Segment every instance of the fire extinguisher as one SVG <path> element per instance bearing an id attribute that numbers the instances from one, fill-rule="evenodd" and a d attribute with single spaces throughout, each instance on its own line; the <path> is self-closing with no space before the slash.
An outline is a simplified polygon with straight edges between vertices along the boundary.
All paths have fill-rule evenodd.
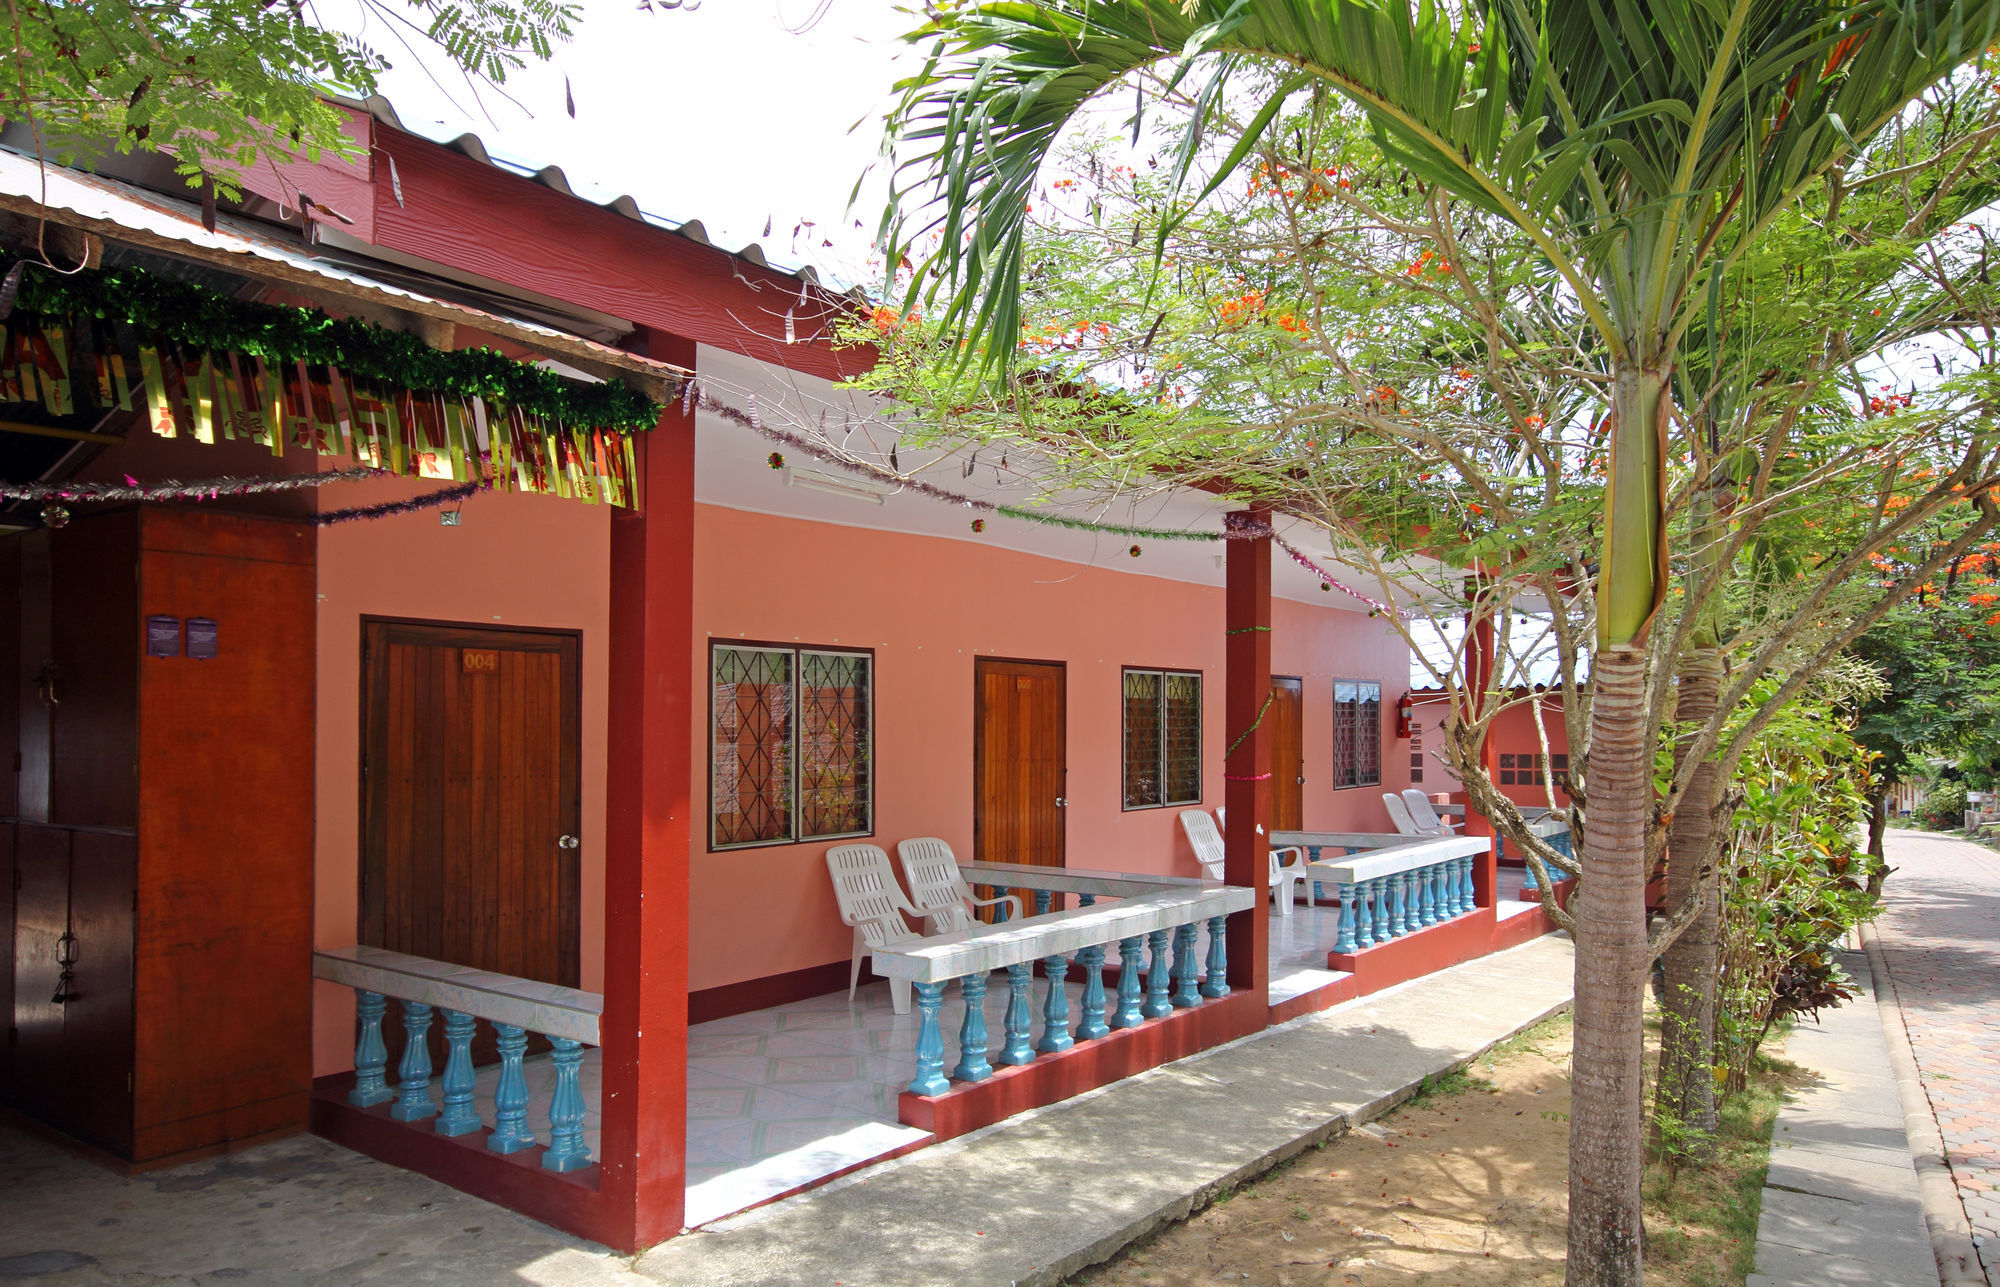
<path id="1" fill-rule="evenodd" d="M 1399 739 L 1407 740 L 1413 736 L 1413 726 L 1414 698 L 1407 690 L 1396 703 L 1397 718 L 1396 735 Z"/>

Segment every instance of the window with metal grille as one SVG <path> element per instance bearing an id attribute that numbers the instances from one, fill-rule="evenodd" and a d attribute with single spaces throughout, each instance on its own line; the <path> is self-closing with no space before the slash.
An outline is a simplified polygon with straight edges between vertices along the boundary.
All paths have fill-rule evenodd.
<path id="1" fill-rule="evenodd" d="M 1381 687 L 1379 682 L 1336 680 L 1334 684 L 1334 784 L 1335 788 L 1379 785 L 1381 781 Z"/>
<path id="2" fill-rule="evenodd" d="M 1128 810 L 1199 803 L 1201 795 L 1200 739 L 1201 735 L 1201 673 L 1126 668 L 1123 672 L 1123 807 Z"/>
<path id="3" fill-rule="evenodd" d="M 809 648 L 716 644 L 711 651 L 710 849 L 714 850 L 870 834 L 872 830 L 872 653 Z"/>

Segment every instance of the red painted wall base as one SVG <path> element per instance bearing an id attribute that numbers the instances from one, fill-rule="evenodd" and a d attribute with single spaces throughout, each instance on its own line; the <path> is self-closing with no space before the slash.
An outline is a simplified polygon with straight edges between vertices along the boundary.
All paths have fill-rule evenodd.
<path id="1" fill-rule="evenodd" d="M 386 1105 L 363 1109 L 346 1103 L 352 1073 L 317 1078 L 310 1102 L 310 1129 L 316 1134 L 390 1165 L 410 1170 L 571 1233 L 629 1252 L 642 1248 L 622 1246 L 611 1214 L 598 1192 L 599 1169 L 595 1164 L 577 1172 L 557 1173 L 541 1169 L 539 1148 L 505 1156 L 486 1149 L 487 1129 L 456 1137 L 436 1136 L 428 1122 L 416 1126 L 390 1119 Z"/>
<path id="2" fill-rule="evenodd" d="M 1038 1056 L 1032 1064 L 998 1069 L 984 1082 L 955 1084 L 944 1096 L 919 1096 L 905 1091 L 900 1098 L 900 1120 L 907 1125 L 932 1132 L 940 1142 L 1030 1109 L 1054 1103 L 1264 1028 L 1267 1010 L 1249 993 L 1236 993 L 1132 1028 L 1114 1031 L 1104 1038 L 1080 1043 L 1064 1053 Z"/>

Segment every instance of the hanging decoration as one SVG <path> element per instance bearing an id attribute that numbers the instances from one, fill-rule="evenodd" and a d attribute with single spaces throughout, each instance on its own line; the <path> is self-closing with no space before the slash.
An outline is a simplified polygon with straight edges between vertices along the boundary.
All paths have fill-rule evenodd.
<path id="1" fill-rule="evenodd" d="M 145 485 L 128 476 L 125 484 L 89 482 L 29 483 L 22 484 L 0 483 L 0 499 L 109 502 L 204 500 L 298 490 L 334 483 L 384 477 L 383 471 L 371 468 L 354 468 L 280 477 L 224 477 L 190 480 L 167 479 Z"/>
<path id="2" fill-rule="evenodd" d="M 975 534 L 984 532 L 986 527 L 986 522 L 984 519 L 976 518 L 970 521 L 970 528 Z"/>
<path id="3" fill-rule="evenodd" d="M 633 504 L 636 461 L 629 433 L 657 422 L 659 404 L 621 383 L 579 383 L 488 349 L 439 350 L 410 335 L 354 319 L 336 319 L 319 310 L 254 303 L 126 265 L 59 276 L 29 264 L 13 307 L 0 324 L 0 402 L 38 403 L 53 416 L 140 409 L 160 437 L 256 441 L 280 457 L 289 444 L 348 458 L 372 470 L 622 505 Z"/>
<path id="4" fill-rule="evenodd" d="M 1283 538 L 1266 519 L 1231 514 L 1225 517 L 1223 538 L 1232 540 L 1268 539 L 1296 563 L 1321 581 L 1323 589 L 1337 589 L 1371 607 L 1371 614 L 1400 615 L 1395 608 L 1346 584 L 1323 569 L 1303 552 Z"/>
<path id="5" fill-rule="evenodd" d="M 66 507 L 53 501 L 49 501 L 42 506 L 41 515 L 44 525 L 52 529 L 60 529 L 68 524 L 70 517 L 70 512 Z"/>
<path id="6" fill-rule="evenodd" d="M 320 512 L 310 519 L 314 526 L 324 526 L 418 512 L 453 504 L 486 489 L 482 482 L 466 482 L 411 499 Z"/>
<path id="7" fill-rule="evenodd" d="M 767 461 L 768 467 L 773 470 L 782 470 L 785 466 L 785 459 L 782 454 L 774 451 L 768 456 Z"/>
<path id="8" fill-rule="evenodd" d="M 1135 559 L 1140 557 L 1142 552 L 1140 544 L 1134 543 L 1129 548 L 1128 554 Z"/>
<path id="9" fill-rule="evenodd" d="M 879 483 L 888 482 L 905 491 L 938 501 L 1039 524 L 1120 536 L 1165 540 L 1217 541 L 1222 534 L 1198 530 L 1139 527 L 1064 516 L 1030 508 L 1002 504 L 950 491 L 918 478 L 904 477 L 897 471 L 895 447 L 890 448 L 890 472 L 862 465 L 802 434 L 766 424 L 757 409 L 755 395 L 749 397 L 747 411 L 717 399 L 693 381 L 683 396 L 683 405 L 697 407 L 814 459 Z M 783 459 L 774 451 L 772 459 Z"/>

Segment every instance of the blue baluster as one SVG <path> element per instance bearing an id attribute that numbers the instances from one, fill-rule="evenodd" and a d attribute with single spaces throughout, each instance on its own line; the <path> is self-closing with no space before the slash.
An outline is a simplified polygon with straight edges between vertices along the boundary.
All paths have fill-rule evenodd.
<path id="1" fill-rule="evenodd" d="M 964 1010 L 959 1036 L 960 1060 L 951 1073 L 952 1078 L 967 1082 L 979 1082 L 993 1074 L 987 1055 L 988 1034 L 983 1009 L 987 983 L 984 973 L 974 973 L 960 978 L 960 989 Z"/>
<path id="2" fill-rule="evenodd" d="M 994 906 L 994 924 L 1004 923 L 1010 919 L 1014 904 L 1007 901 L 1001 901 Z M 1011 887 L 999 887 L 996 892 L 996 896 L 1003 899 L 1014 892 Z"/>
<path id="3" fill-rule="evenodd" d="M 1464 859 L 1454 859 L 1451 866 L 1454 894 L 1455 913 L 1461 915 L 1473 909 L 1473 900 L 1468 871 Z"/>
<path id="4" fill-rule="evenodd" d="M 1475 857 L 1468 855 L 1459 859 L 1461 882 L 1464 893 L 1465 908 L 1468 912 L 1475 909 L 1477 902 L 1473 876 Z"/>
<path id="5" fill-rule="evenodd" d="M 436 1133 L 448 1136 L 468 1134 L 478 1129 L 482 1123 L 474 1106 L 475 1078 L 470 1049 L 476 1026 L 475 1016 L 445 1008 L 443 1012 L 447 1062 L 441 1081 L 443 1108 L 434 1125 Z"/>
<path id="6" fill-rule="evenodd" d="M 402 1004 L 406 1043 L 398 1067 L 399 1083 L 396 1102 L 390 1107 L 390 1117 L 407 1122 L 428 1119 L 438 1111 L 428 1092 L 432 1068 L 427 1041 L 427 1033 L 432 1021 L 432 1007 L 427 1004 L 405 1000 Z"/>
<path id="7" fill-rule="evenodd" d="M 1137 1026 L 1143 1022 L 1142 1002 L 1143 990 L 1143 940 L 1139 935 L 1120 940 L 1120 972 L 1117 989 L 1117 1004 L 1109 1024 L 1113 1029 L 1123 1029 Z"/>
<path id="8" fill-rule="evenodd" d="M 1044 959 L 1043 966 L 1047 985 L 1043 1013 L 1043 1035 L 1036 1048 L 1039 1053 L 1058 1053 L 1072 1047 L 1074 1043 L 1069 1027 L 1069 1009 L 1065 983 L 1067 971 L 1067 959 L 1059 953 Z"/>
<path id="9" fill-rule="evenodd" d="M 1075 1034 L 1078 1040 L 1095 1040 L 1107 1036 L 1110 1030 L 1105 1020 L 1106 998 L 1102 975 L 1105 948 L 1101 945 L 1093 945 L 1079 950 L 1077 959 L 1084 969 L 1084 986 L 1081 999 L 1081 1020 Z"/>
<path id="10" fill-rule="evenodd" d="M 1084 892 L 1077 894 L 1079 908 L 1087 908 L 1095 905 L 1098 896 L 1093 893 Z"/>
<path id="11" fill-rule="evenodd" d="M 1373 911 L 1375 879 L 1367 879 L 1357 883 L 1357 889 L 1355 941 L 1357 950 L 1364 950 L 1373 946 L 1375 942 L 1373 931 L 1374 918 Z"/>
<path id="12" fill-rule="evenodd" d="M 1046 914 L 1050 911 L 1052 899 L 1052 891 L 1044 889 L 1033 890 L 1033 898 L 1036 916 Z"/>
<path id="13" fill-rule="evenodd" d="M 1461 914 L 1464 910 L 1459 882 L 1459 869 L 1457 859 L 1451 859 L 1444 864 L 1444 882 L 1447 917 L 1455 917 Z"/>
<path id="14" fill-rule="evenodd" d="M 1408 903 L 1408 884 L 1407 873 L 1398 872 L 1390 877 L 1392 905 L 1390 925 L 1392 936 L 1400 938 L 1409 932 Z"/>
<path id="15" fill-rule="evenodd" d="M 579 1070 L 582 1057 L 581 1043 L 571 1038 L 551 1036 L 553 1051 L 551 1057 L 555 1072 L 555 1084 L 549 1111 L 550 1142 L 540 1161 L 544 1169 L 560 1172 L 579 1170 L 589 1165 L 589 1150 L 583 1140 L 583 1125 L 586 1108 L 580 1085 Z"/>
<path id="16" fill-rule="evenodd" d="M 1394 936 L 1391 917 L 1393 893 L 1392 886 L 1393 877 L 1385 876 L 1376 878 L 1377 894 L 1377 901 L 1375 909 L 1375 937 L 1378 944 L 1389 942 Z"/>
<path id="17" fill-rule="evenodd" d="M 1345 954 L 1351 954 L 1357 950 L 1356 933 L 1356 903 L 1355 886 L 1347 881 L 1338 884 L 1340 908 L 1335 951 Z"/>
<path id="18" fill-rule="evenodd" d="M 490 1150 L 504 1154 L 510 1154 L 533 1146 L 534 1140 L 526 1124 L 527 1110 L 530 1097 L 523 1066 L 523 1056 L 527 1039 L 525 1030 L 518 1026 L 495 1023 L 496 1043 L 501 1062 L 501 1069 L 495 1093 L 495 1126 L 486 1143 Z"/>
<path id="19" fill-rule="evenodd" d="M 1418 874 L 1421 891 L 1420 913 L 1422 926 L 1427 927 L 1437 924 L 1440 918 L 1438 879 L 1440 868 L 1435 865 L 1422 869 Z"/>
<path id="20" fill-rule="evenodd" d="M 1522 892 L 1526 892 L 1539 890 L 1539 882 L 1532 864 L 1524 863 L 1523 871 Z"/>
<path id="21" fill-rule="evenodd" d="M 1172 1012 L 1173 1006 L 1169 996 L 1171 984 L 1167 955 L 1170 932 L 1164 929 L 1149 932 L 1147 937 L 1151 955 L 1151 963 L 1147 983 L 1147 996 L 1141 1011 L 1147 1019 L 1164 1017 Z"/>
<path id="22" fill-rule="evenodd" d="M 1035 1057 L 1031 1026 L 1032 1018 L 1030 999 L 1033 966 L 1031 962 L 1021 962 L 1006 966 L 1009 978 L 1009 997 L 1005 1011 L 1002 1049 L 994 1058 L 994 1062 L 1006 1065 L 1024 1065 L 1033 1061 Z"/>
<path id="23" fill-rule="evenodd" d="M 386 1085 L 385 1074 L 387 1054 L 382 1034 L 382 1020 L 386 1006 L 385 997 L 379 993 L 356 989 L 359 1028 L 355 1056 L 355 1082 L 347 1097 L 350 1104 L 359 1107 L 367 1107 L 387 1102 L 394 1098 L 394 1092 Z"/>
<path id="24" fill-rule="evenodd" d="M 1201 996 L 1213 999 L 1230 995 L 1231 989 L 1227 981 L 1226 916 L 1220 915 L 1208 918 L 1208 948 L 1205 976 L 1200 987 Z"/>
<path id="25" fill-rule="evenodd" d="M 1174 932 L 1174 980 L 1176 985 L 1171 998 L 1173 1006 L 1177 1008 L 1189 1008 L 1201 1004 L 1201 996 L 1197 987 L 1198 968 L 1196 958 L 1198 926 L 1193 922 L 1177 927 Z"/>
<path id="26" fill-rule="evenodd" d="M 942 1002 L 944 984 L 940 982 L 913 981 L 912 985 L 920 1018 L 915 1050 L 916 1070 L 909 1087 L 911 1093 L 922 1096 L 941 1095 L 949 1089 L 949 1083 L 942 1073 L 944 1054 L 944 1045 L 938 1017 Z"/>

